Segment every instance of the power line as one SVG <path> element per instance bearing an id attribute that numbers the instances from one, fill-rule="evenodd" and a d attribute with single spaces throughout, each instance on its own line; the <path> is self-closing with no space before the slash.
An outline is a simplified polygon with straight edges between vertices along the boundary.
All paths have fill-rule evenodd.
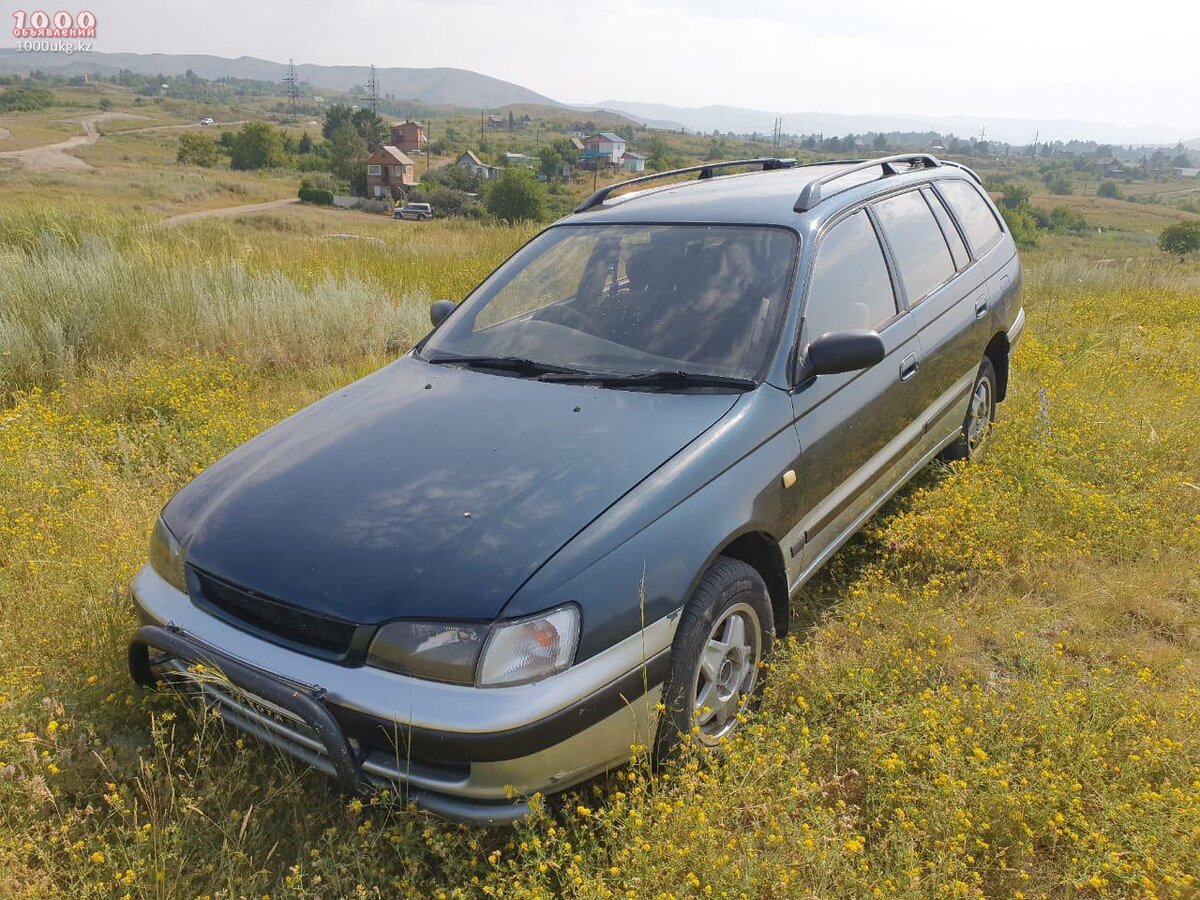
<path id="1" fill-rule="evenodd" d="M 291 114 L 295 114 L 300 94 L 299 81 L 295 65 L 293 60 L 289 59 L 287 71 L 284 80 L 284 90 L 285 96 L 289 98 Z"/>
<path id="2" fill-rule="evenodd" d="M 379 85 L 374 64 L 370 65 L 370 73 L 367 87 L 368 99 L 368 103 L 373 113 L 378 113 L 379 99 Z"/>

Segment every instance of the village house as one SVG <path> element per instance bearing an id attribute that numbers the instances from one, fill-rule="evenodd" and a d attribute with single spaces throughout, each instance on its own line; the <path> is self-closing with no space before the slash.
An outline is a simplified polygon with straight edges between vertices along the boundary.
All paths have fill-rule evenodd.
<path id="1" fill-rule="evenodd" d="M 615 165 L 620 165 L 627 146 L 625 139 L 618 135 L 607 132 L 600 132 L 586 138 L 583 159 L 593 159 L 606 162 Z"/>
<path id="2" fill-rule="evenodd" d="M 1200 176 L 1200 168 L 1188 167 L 1174 167 L 1171 174 L 1175 177 L 1185 177 L 1187 178 Z"/>
<path id="3" fill-rule="evenodd" d="M 570 136 L 568 141 L 575 152 L 580 153 L 585 149 L 584 144 L 581 138 L 577 136 Z"/>
<path id="4" fill-rule="evenodd" d="M 501 129 L 507 127 L 507 120 L 503 117 L 499 115 L 489 114 L 487 118 L 487 126 L 491 129 Z"/>
<path id="5" fill-rule="evenodd" d="M 416 151 L 424 152 L 428 143 L 428 138 L 425 125 L 417 121 L 407 120 L 402 123 L 396 123 L 391 126 L 391 144 L 405 153 L 410 153 Z"/>
<path id="6" fill-rule="evenodd" d="M 630 172 L 639 173 L 644 172 L 645 168 L 646 156 L 627 150 L 622 155 L 621 160 L 621 168 L 626 171 Z"/>
<path id="7" fill-rule="evenodd" d="M 416 184 L 413 161 L 398 148 L 390 145 L 381 147 L 369 156 L 367 162 L 367 192 L 369 197 L 380 199 L 386 198 L 401 199 L 406 196 L 407 190 Z"/>
<path id="8" fill-rule="evenodd" d="M 484 163 L 472 150 L 466 150 L 455 162 L 456 166 L 467 169 L 480 178 L 486 179 L 498 176 L 501 170 L 497 167 Z"/>

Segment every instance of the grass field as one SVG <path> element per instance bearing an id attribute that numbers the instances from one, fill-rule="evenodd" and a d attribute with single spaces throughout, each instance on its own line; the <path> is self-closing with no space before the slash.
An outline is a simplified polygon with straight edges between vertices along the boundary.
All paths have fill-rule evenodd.
<path id="1" fill-rule="evenodd" d="M 439 221 L 417 229 L 319 210 L 164 228 L 148 215 L 27 207 L 0 213 L 0 885 L 1 897 L 863 897 L 1197 897 L 1200 862 L 1200 267 L 1171 261 L 1134 237 L 1050 238 L 1026 256 L 1028 328 L 993 444 L 980 464 L 931 467 L 838 555 L 797 604 L 795 634 L 775 657 L 761 713 L 717 759 L 688 758 L 653 776 L 634 747 L 631 767 L 582 792 L 545 803 L 533 820 L 497 834 L 445 824 L 405 808 L 390 796 L 347 802 L 322 777 L 128 682 L 123 645 L 135 622 L 124 586 L 143 561 L 148 528 L 159 506 L 195 472 L 285 414 L 387 361 L 386 341 L 410 342 L 423 332 L 430 298 L 461 295 L 532 231 Z"/>

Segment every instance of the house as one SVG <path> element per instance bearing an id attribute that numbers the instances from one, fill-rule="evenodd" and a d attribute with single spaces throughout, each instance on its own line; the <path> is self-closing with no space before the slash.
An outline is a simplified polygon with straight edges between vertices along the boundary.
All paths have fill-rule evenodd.
<path id="1" fill-rule="evenodd" d="M 575 152 L 580 153 L 585 149 L 584 144 L 581 138 L 577 136 L 570 136 L 568 141 Z"/>
<path id="2" fill-rule="evenodd" d="M 501 129 L 507 127 L 507 120 L 503 117 L 499 115 L 489 114 L 487 118 L 487 126 L 492 129 Z"/>
<path id="3" fill-rule="evenodd" d="M 405 153 L 416 151 L 424 151 L 428 142 L 428 138 L 424 124 L 417 121 L 407 120 L 402 123 L 396 123 L 391 126 L 391 143 Z"/>
<path id="4" fill-rule="evenodd" d="M 1174 167 L 1171 174 L 1175 177 L 1195 177 L 1200 176 L 1200 168 L 1184 167 Z"/>
<path id="5" fill-rule="evenodd" d="M 500 168 L 484 163 L 472 150 L 467 150 L 456 160 L 455 165 L 467 169 L 480 178 L 486 179 L 498 176 L 501 172 Z"/>
<path id="6" fill-rule="evenodd" d="M 585 158 L 605 159 L 609 162 L 618 166 L 621 162 L 622 156 L 626 151 L 627 147 L 625 139 L 615 134 L 607 132 L 599 132 L 587 138 L 585 142 Z"/>
<path id="7" fill-rule="evenodd" d="M 638 173 L 644 172 L 645 168 L 646 157 L 640 154 L 630 151 L 626 151 L 622 154 L 621 161 L 621 168 L 626 171 Z"/>
<path id="8" fill-rule="evenodd" d="M 413 161 L 395 146 L 388 145 L 380 148 L 369 156 L 367 162 L 367 191 L 369 197 L 400 199 L 404 197 L 408 189 L 416 184 Z"/>

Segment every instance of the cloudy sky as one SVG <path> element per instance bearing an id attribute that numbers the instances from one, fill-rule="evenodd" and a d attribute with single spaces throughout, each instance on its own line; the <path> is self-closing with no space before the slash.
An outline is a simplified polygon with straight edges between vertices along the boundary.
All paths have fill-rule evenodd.
<path id="1" fill-rule="evenodd" d="M 1196 63 L 1200 2 L 1175 0 L 1123 7 L 1058 0 L 1006 0 L 1002 3 L 754 0 L 295 0 L 87 0 L 98 19 L 96 50 L 244 55 L 302 63 L 464 67 L 512 81 L 562 101 L 639 100 L 686 106 L 725 104 L 768 110 L 1079 119 L 1130 125 L 1160 123 L 1179 128 L 1181 137 L 1200 136 L 1200 75 Z"/>

